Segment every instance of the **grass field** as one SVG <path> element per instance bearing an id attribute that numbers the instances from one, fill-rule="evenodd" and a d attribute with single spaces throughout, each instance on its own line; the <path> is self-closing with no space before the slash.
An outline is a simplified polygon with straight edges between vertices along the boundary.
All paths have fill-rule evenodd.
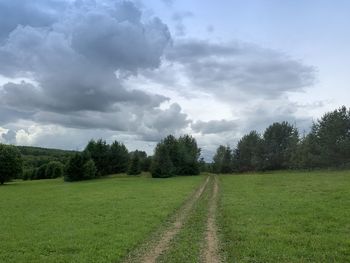
<path id="1" fill-rule="evenodd" d="M 322 172 L 300 173 L 284 172 L 278 173 L 224 176 L 220 176 L 220 183 L 221 189 L 218 222 L 221 229 L 222 248 L 225 252 L 228 262 L 350 262 L 350 172 Z"/>
<path id="2" fill-rule="evenodd" d="M 164 179 L 155 179 L 144 177 L 131 177 L 121 176 L 75 183 L 64 183 L 61 179 L 10 183 L 0 188 L 0 262 L 49 262 L 120 262 L 128 253 L 130 262 L 136 262 L 140 258 L 148 258 L 148 251 L 154 251 L 156 260 L 149 262 L 219 262 L 222 257 L 228 262 L 350 262 L 350 171 L 336 172 L 278 172 L 261 174 L 219 175 L 219 189 L 214 175 L 210 176 L 204 181 L 205 176 L 179 177 Z M 207 238 L 209 234 L 219 238 L 219 247 L 214 254 L 208 254 L 209 247 L 216 247 Z M 216 225 L 220 232 L 210 230 L 209 218 L 216 218 Z M 168 235 L 174 235 L 166 245 L 162 243 Z M 218 189 L 219 199 L 214 198 L 214 189 Z M 211 210 L 213 204 L 217 209 Z"/>
<path id="3" fill-rule="evenodd" d="M 142 177 L 133 178 L 129 177 L 122 178 L 118 177 L 110 178 L 74 183 L 64 183 L 62 179 L 21 182 L 14 182 L 0 187 L 0 223 L 1 227 L 0 236 L 0 262 L 46 262 L 117 262 L 163 223 L 165 219 L 177 209 L 205 177 L 181 177 L 165 179 L 154 179 Z"/>

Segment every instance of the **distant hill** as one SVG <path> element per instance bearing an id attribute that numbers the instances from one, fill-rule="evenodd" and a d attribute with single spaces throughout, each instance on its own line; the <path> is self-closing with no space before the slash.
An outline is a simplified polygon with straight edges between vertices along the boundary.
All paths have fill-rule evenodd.
<path id="1" fill-rule="evenodd" d="M 63 150 L 59 149 L 41 148 L 42 147 L 23 146 L 17 146 L 23 157 L 24 164 L 24 168 L 35 168 L 39 167 L 43 164 L 47 163 L 51 161 L 59 161 L 63 163 L 64 164 L 68 161 L 69 157 L 78 151 Z"/>

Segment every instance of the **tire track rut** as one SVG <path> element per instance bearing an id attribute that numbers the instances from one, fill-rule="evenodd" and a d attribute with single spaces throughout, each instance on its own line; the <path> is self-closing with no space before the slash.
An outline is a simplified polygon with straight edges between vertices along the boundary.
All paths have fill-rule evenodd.
<path id="1" fill-rule="evenodd" d="M 157 259 L 161 254 L 165 253 L 168 249 L 171 241 L 178 233 L 181 229 L 184 224 L 194 205 L 198 200 L 202 194 L 204 190 L 208 184 L 210 176 L 208 176 L 205 181 L 200 187 L 193 195 L 180 209 L 176 214 L 174 222 L 160 234 L 160 236 L 155 243 L 145 249 L 146 252 L 140 254 L 137 258 L 126 260 L 126 262 L 134 262 L 151 263 L 155 263 Z"/>
<path id="2" fill-rule="evenodd" d="M 216 219 L 217 207 L 217 197 L 219 189 L 216 174 L 215 176 L 211 175 L 213 181 L 212 186 L 212 192 L 211 199 L 209 203 L 209 207 L 207 225 L 206 240 L 206 245 L 203 251 L 202 256 L 204 262 L 209 263 L 217 263 L 221 262 L 219 254 L 219 249 L 217 231 Z"/>

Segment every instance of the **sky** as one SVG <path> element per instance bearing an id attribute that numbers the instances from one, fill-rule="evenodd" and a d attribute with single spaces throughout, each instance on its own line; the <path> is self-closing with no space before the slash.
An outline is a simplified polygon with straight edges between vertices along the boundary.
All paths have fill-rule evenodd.
<path id="1" fill-rule="evenodd" d="M 274 122 L 287 121 L 296 126 L 302 134 L 308 131 L 312 123 L 326 112 L 348 104 L 350 97 L 348 90 L 350 61 L 350 34 L 349 1 L 301 0 L 253 0 L 249 1 L 169 0 L 127 1 L 105 0 L 0 0 L 0 142 L 13 144 L 77 150 L 83 149 L 89 140 L 101 138 L 109 142 L 116 140 L 123 142 L 131 150 L 139 149 L 151 154 L 157 142 L 168 134 L 181 135 L 187 132 L 196 138 L 204 157 L 209 161 L 219 144 L 234 146 L 243 135 L 252 130 L 262 133 L 266 127 Z"/>

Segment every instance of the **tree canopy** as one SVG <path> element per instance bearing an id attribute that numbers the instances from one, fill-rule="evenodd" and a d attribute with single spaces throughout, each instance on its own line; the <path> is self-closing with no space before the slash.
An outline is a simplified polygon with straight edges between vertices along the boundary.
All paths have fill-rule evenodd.
<path id="1" fill-rule="evenodd" d="M 199 162 L 200 150 L 197 145 L 196 140 L 192 136 L 188 135 L 181 136 L 177 140 L 173 135 L 169 135 L 160 142 L 156 147 L 153 159 L 151 172 L 153 177 L 170 177 L 176 175 L 195 175 L 199 174 L 200 170 Z"/>

